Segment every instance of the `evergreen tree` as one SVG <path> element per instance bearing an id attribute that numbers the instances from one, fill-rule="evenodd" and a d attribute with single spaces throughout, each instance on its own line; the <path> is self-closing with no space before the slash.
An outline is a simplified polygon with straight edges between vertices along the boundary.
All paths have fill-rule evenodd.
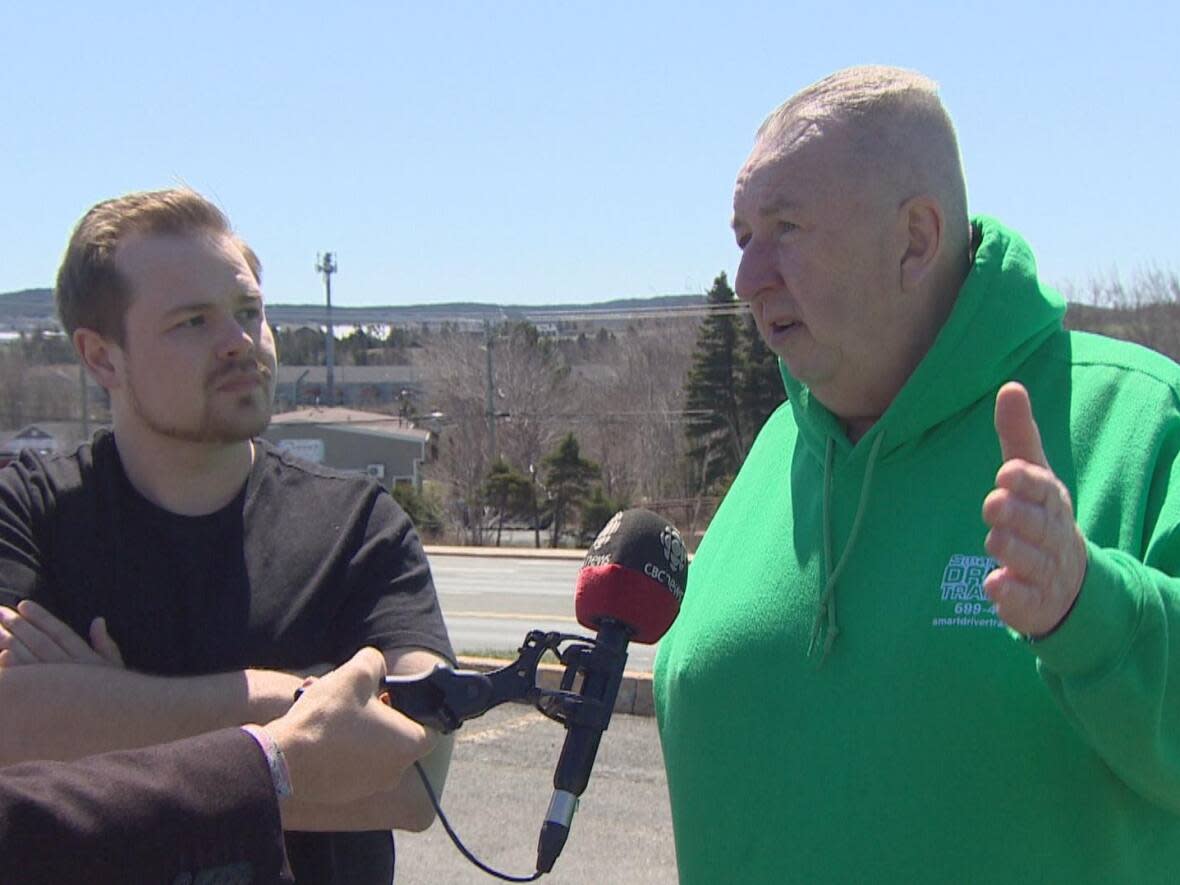
<path id="1" fill-rule="evenodd" d="M 752 445 L 755 437 L 769 416 L 786 399 L 779 368 L 778 357 L 768 347 L 758 330 L 752 315 L 747 315 L 742 324 L 742 342 L 737 391 L 746 446 L 743 456 Z"/>
<path id="2" fill-rule="evenodd" d="M 588 494 L 590 482 L 599 476 L 600 469 L 597 463 L 581 458 L 579 445 L 573 433 L 568 433 L 559 443 L 555 450 L 543 458 L 542 463 L 545 470 L 545 485 L 550 497 L 552 512 L 552 527 L 551 546 L 556 548 L 562 532 L 562 527 L 572 512 L 580 507 Z"/>
<path id="3" fill-rule="evenodd" d="M 623 504 L 615 501 L 606 495 L 601 484 L 596 484 L 589 499 L 581 506 L 581 523 L 579 535 L 580 544 L 589 545 L 615 513 L 624 508 Z"/>
<path id="4" fill-rule="evenodd" d="M 443 527 L 443 505 L 436 495 L 428 494 L 425 490 L 420 491 L 411 484 L 405 483 L 396 483 L 391 490 L 394 499 L 403 509 L 420 535 L 427 538 L 433 538 L 441 534 Z"/>
<path id="5" fill-rule="evenodd" d="M 703 491 L 736 471 L 747 447 L 737 393 L 739 365 L 739 318 L 732 313 L 719 310 L 706 315 L 699 328 L 693 362 L 687 377 L 686 396 L 688 456 L 693 465 L 698 487 Z M 737 302 L 724 271 L 715 280 L 707 295 L 708 305 L 718 308 L 729 308 Z"/>
<path id="6" fill-rule="evenodd" d="M 515 516 L 531 510 L 533 500 L 531 481 L 500 456 L 493 463 L 484 482 L 483 491 L 484 499 L 497 513 L 496 547 L 500 546 L 502 530 L 505 516 Z"/>

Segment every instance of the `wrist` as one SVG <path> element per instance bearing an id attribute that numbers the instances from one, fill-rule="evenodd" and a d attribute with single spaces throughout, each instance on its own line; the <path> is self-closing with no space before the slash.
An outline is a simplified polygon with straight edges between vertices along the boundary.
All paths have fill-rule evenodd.
<path id="1" fill-rule="evenodd" d="M 286 799 L 294 794 L 285 753 L 279 741 L 265 727 L 253 724 L 248 724 L 240 727 L 255 740 L 264 753 L 274 789 L 276 798 L 280 800 Z"/>

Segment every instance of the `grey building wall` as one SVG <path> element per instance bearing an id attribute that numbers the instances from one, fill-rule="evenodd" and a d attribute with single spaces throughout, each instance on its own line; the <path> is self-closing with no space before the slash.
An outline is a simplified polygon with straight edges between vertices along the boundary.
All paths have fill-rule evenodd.
<path id="1" fill-rule="evenodd" d="M 420 466 L 426 455 L 426 443 L 415 440 L 400 439 L 377 430 L 305 423 L 279 424 L 272 423 L 263 436 L 278 447 L 287 441 L 296 441 L 296 446 L 306 446 L 309 441 L 318 441 L 323 447 L 323 464 L 337 469 L 373 474 L 385 488 L 392 488 L 396 482 L 410 482 L 420 487 Z M 296 454 L 301 454 L 297 447 Z"/>

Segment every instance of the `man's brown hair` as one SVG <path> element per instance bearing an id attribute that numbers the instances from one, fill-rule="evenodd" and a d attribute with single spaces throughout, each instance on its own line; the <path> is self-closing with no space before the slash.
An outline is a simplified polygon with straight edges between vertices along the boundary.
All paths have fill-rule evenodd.
<path id="1" fill-rule="evenodd" d="M 205 232 L 230 236 L 241 251 L 257 282 L 261 283 L 261 264 L 253 250 L 234 233 L 225 214 L 207 199 L 187 187 L 132 193 L 98 203 L 83 216 L 73 231 L 57 276 L 55 298 L 59 319 L 68 336 L 81 327 L 92 329 L 124 346 L 124 318 L 131 296 L 130 285 L 115 268 L 115 254 L 122 240 L 131 233 L 177 235 Z"/>

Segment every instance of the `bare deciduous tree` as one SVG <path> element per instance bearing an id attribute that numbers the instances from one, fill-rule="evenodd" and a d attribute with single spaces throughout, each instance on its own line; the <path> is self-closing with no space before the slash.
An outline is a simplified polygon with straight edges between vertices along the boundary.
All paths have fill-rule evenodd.
<path id="1" fill-rule="evenodd" d="M 641 328 L 634 326 L 602 348 L 599 365 L 578 368 L 577 412 L 584 417 L 579 436 L 587 455 L 601 466 L 604 491 L 614 499 L 664 510 L 688 496 L 688 484 L 684 471 L 683 380 L 689 364 L 697 321 L 689 318 L 667 318 Z M 676 521 L 679 515 L 669 512 L 668 516 Z"/>
<path id="2" fill-rule="evenodd" d="M 1061 287 L 1070 304 L 1066 317 L 1066 327 L 1097 332 L 1144 345 L 1168 356 L 1174 360 L 1180 360 L 1180 276 L 1174 271 L 1148 268 L 1135 273 L 1128 284 L 1124 284 L 1116 271 L 1105 277 L 1096 277 L 1080 288 L 1071 284 Z"/>
<path id="3" fill-rule="evenodd" d="M 34 365 L 15 347 L 0 348 L 0 428 L 14 430 L 39 421 L 65 421 L 80 418 L 80 391 L 79 372 L 76 365 Z"/>
<path id="4" fill-rule="evenodd" d="M 439 459 L 430 467 L 431 477 L 448 483 L 455 506 L 451 515 L 462 539 L 481 544 L 493 514 L 484 506 L 481 491 L 496 454 L 525 473 L 531 464 L 538 470 L 541 458 L 564 428 L 559 416 L 569 397 L 568 371 L 556 351 L 546 345 L 530 325 L 503 325 L 494 331 L 492 356 L 494 384 L 492 410 L 496 424 L 496 452 L 492 451 L 487 402 L 488 383 L 485 335 L 453 330 L 433 338 L 417 359 L 430 388 L 430 409 L 440 413 Z"/>

